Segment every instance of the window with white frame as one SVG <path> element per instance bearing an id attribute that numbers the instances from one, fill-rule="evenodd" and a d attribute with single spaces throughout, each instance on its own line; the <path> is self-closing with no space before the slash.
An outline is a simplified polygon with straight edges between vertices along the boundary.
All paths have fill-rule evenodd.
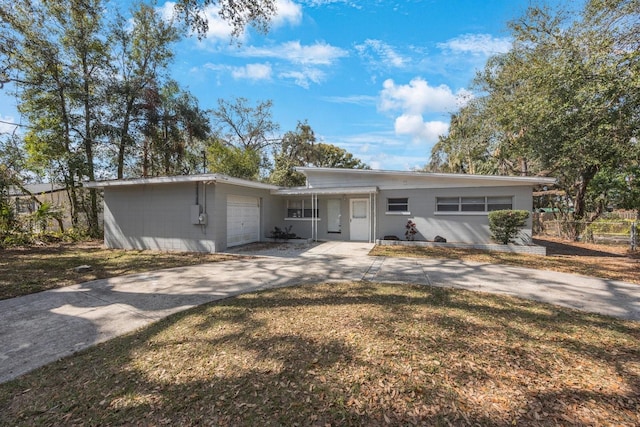
<path id="1" fill-rule="evenodd" d="M 488 212 L 497 210 L 512 209 L 513 207 L 513 196 L 475 196 L 471 197 L 436 197 L 436 212 Z"/>
<path id="2" fill-rule="evenodd" d="M 407 212 L 409 211 L 408 198 L 387 198 L 387 212 L 394 213 Z"/>
<path id="3" fill-rule="evenodd" d="M 319 218 L 319 210 L 317 205 L 315 211 L 315 217 L 313 211 L 312 199 L 307 199 L 303 200 L 287 200 L 287 218 Z"/>

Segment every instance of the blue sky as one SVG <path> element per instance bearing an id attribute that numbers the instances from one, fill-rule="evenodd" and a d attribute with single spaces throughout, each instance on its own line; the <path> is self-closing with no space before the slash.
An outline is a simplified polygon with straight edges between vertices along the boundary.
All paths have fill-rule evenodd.
<path id="1" fill-rule="evenodd" d="M 307 120 L 320 141 L 337 145 L 349 151 L 375 169 L 406 170 L 424 166 L 428 161 L 431 148 L 439 135 L 447 132 L 449 117 L 471 94 L 468 89 L 475 72 L 482 67 L 490 55 L 508 50 L 510 43 L 506 26 L 508 21 L 521 15 L 529 4 L 529 0 L 370 1 L 344 0 L 277 0 L 278 12 L 267 35 L 248 31 L 240 37 L 240 44 L 230 43 L 228 25 L 218 20 L 214 9 L 209 10 L 210 30 L 206 39 L 199 41 L 194 37 L 180 41 L 170 74 L 198 98 L 203 108 L 215 108 L 218 99 L 248 98 L 252 104 L 269 99 L 273 101 L 273 118 L 281 127 L 280 134 L 295 129 L 297 122 Z M 14 100 L 1 94 L 0 120 L 18 123 Z M 169 17 L 173 4 L 160 2 L 159 6 Z M 7 131 L 10 126 L 0 124 L 0 131 Z"/>

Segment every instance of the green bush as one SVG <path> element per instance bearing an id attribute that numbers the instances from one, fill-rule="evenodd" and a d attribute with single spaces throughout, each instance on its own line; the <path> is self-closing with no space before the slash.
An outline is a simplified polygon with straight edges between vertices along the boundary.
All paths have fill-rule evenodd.
<path id="1" fill-rule="evenodd" d="M 498 210 L 490 212 L 488 216 L 489 222 L 489 226 L 493 239 L 497 242 L 503 244 L 511 243 L 515 237 L 519 234 L 520 230 L 524 227 L 529 216 L 529 212 L 525 210 Z"/>
<path id="2" fill-rule="evenodd" d="M 599 219 L 595 222 L 589 224 L 587 228 L 587 232 L 589 232 L 593 235 L 594 234 L 605 234 L 626 235 L 630 234 L 631 225 L 633 222 L 633 220 L 620 220 Z"/>
<path id="3" fill-rule="evenodd" d="M 34 241 L 32 233 L 17 231 L 2 235 L 0 242 L 0 248 L 15 247 L 24 246 L 28 246 L 32 245 Z"/>

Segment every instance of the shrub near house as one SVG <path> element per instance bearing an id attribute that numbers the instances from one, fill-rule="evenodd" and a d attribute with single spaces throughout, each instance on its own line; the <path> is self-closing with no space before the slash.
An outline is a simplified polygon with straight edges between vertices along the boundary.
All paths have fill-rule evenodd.
<path id="1" fill-rule="evenodd" d="M 526 225 L 526 221 L 529 217 L 529 212 L 525 210 L 496 210 L 498 211 L 493 211 L 488 214 L 489 226 L 492 237 L 496 242 L 503 244 L 513 243 L 513 239 L 516 238 L 522 228 Z"/>

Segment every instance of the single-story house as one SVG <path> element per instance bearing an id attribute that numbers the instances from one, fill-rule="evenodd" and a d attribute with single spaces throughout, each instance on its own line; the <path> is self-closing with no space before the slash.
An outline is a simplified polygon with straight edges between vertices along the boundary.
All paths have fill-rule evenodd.
<path id="1" fill-rule="evenodd" d="M 62 219 L 62 225 L 66 228 L 71 227 L 71 219 L 69 213 L 70 202 L 64 185 L 56 183 L 38 183 L 34 184 L 25 184 L 21 187 L 13 186 L 9 186 L 8 191 L 8 195 L 14 203 L 16 215 L 23 216 L 31 215 L 37 210 L 40 203 L 49 203 L 53 209 L 61 213 Z M 60 231 L 58 221 L 48 220 L 47 229 L 53 231 Z"/>
<path id="2" fill-rule="evenodd" d="M 433 240 L 435 236 L 443 236 L 448 242 L 491 243 L 487 212 L 499 209 L 519 209 L 532 211 L 532 191 L 535 186 L 553 184 L 555 179 L 538 177 L 519 177 L 301 167 L 298 171 L 306 176 L 305 187 L 286 188 L 214 174 L 145 178 L 90 183 L 86 186 L 104 189 L 104 226 L 106 246 L 113 248 L 219 252 L 233 246 L 267 240 L 275 227 L 282 229 L 288 228 L 299 237 L 317 240 L 362 241 L 374 242 L 387 236 L 396 236 L 403 240 L 408 219 L 416 224 L 415 240 Z M 522 232 L 524 241 L 531 238 L 531 220 Z"/>

